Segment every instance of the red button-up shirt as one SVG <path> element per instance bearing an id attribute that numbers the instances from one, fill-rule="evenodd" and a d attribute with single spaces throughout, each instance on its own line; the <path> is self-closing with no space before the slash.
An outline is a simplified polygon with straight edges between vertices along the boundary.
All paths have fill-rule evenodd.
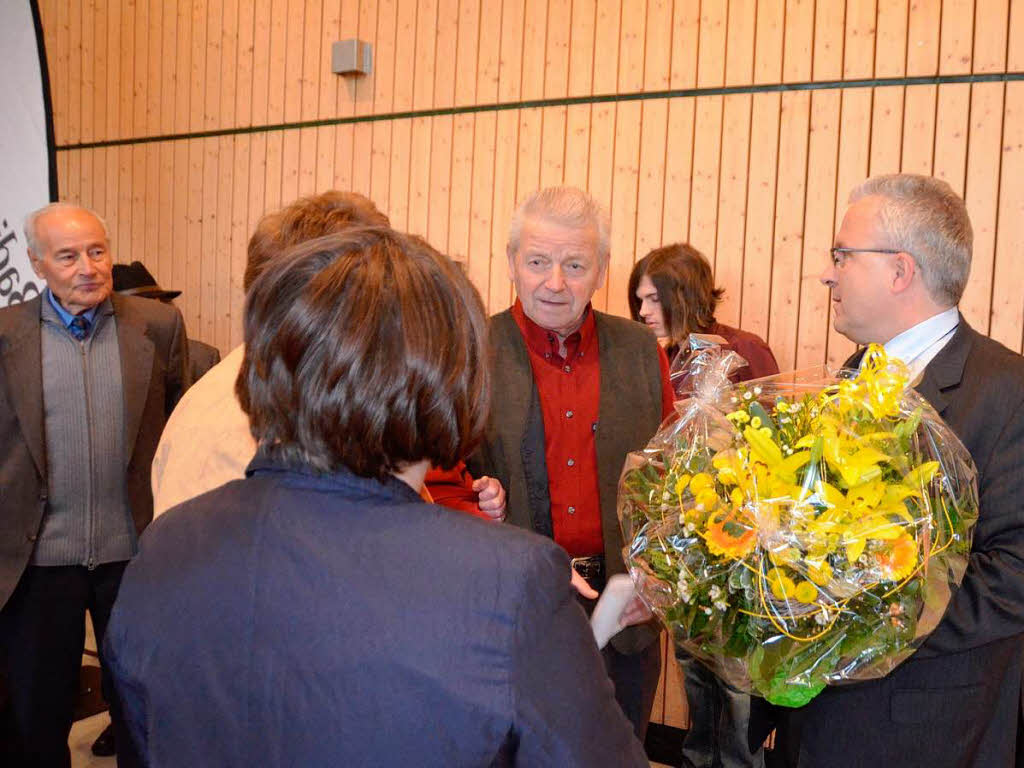
<path id="1" fill-rule="evenodd" d="M 545 450 L 554 538 L 573 558 L 604 554 L 595 438 L 600 406 L 600 362 L 595 320 L 589 304 L 581 329 L 565 338 L 565 356 L 561 356 L 558 336 L 529 320 L 518 298 L 511 311 L 525 341 L 538 391 L 545 433 Z M 663 417 L 672 412 L 672 391 L 668 378 L 668 361 L 663 351 L 658 352 L 663 385 Z"/>

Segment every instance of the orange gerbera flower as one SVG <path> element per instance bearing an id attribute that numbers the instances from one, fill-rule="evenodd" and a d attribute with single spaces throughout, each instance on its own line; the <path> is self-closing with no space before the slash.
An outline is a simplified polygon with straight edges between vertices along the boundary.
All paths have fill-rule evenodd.
<path id="1" fill-rule="evenodd" d="M 752 552 L 757 542 L 756 531 L 748 522 L 738 517 L 735 510 L 729 510 L 720 512 L 710 517 L 703 536 L 709 551 L 713 554 L 734 559 L 741 559 Z"/>
<path id="2" fill-rule="evenodd" d="M 917 543 L 908 535 L 904 534 L 892 542 L 891 546 L 879 554 L 877 559 L 881 572 L 882 579 L 896 581 L 902 580 L 912 572 L 917 564 L 918 554 Z"/>

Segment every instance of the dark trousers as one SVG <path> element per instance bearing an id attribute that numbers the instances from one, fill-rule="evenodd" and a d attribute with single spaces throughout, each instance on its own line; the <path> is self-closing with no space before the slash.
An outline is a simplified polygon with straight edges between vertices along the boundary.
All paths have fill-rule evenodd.
<path id="1" fill-rule="evenodd" d="M 677 658 L 684 672 L 685 688 L 691 724 L 684 739 L 682 765 L 686 768 L 763 768 L 765 763 L 762 739 L 751 745 L 749 731 L 752 697 L 730 689 L 701 663 L 689 657 Z"/>
<path id="2" fill-rule="evenodd" d="M 31 567 L 26 569 L 10 599 L 0 612 L 0 640 L 4 647 L 0 655 L 5 665 L 18 758 L 14 765 L 48 768 L 69 768 L 70 755 L 67 743 L 71 727 L 85 640 L 84 620 L 86 609 L 90 613 L 99 651 L 117 593 L 126 562 L 103 564 L 90 571 L 83 566 Z M 113 687 L 103 669 L 103 694 L 110 706 L 117 736 L 121 735 L 119 711 Z M 118 765 L 132 764 L 123 761 L 119 750 Z"/>
<path id="3" fill-rule="evenodd" d="M 622 654 L 609 643 L 601 652 L 607 673 L 614 686 L 616 700 L 626 717 L 630 721 L 639 740 L 644 743 L 661 671 L 661 660 L 660 643 L 656 637 L 645 649 L 633 654 Z M 589 585 L 598 592 L 604 591 L 605 579 L 602 566 L 601 574 L 586 579 Z M 598 601 L 576 595 L 588 618 L 592 613 Z"/>
<path id="4" fill-rule="evenodd" d="M 615 697 L 624 713 L 631 723 L 638 738 L 642 743 L 645 738 L 661 671 L 660 644 L 656 638 L 652 643 L 638 653 L 628 655 L 620 653 L 610 644 L 601 651 L 607 672 L 615 687 Z"/>

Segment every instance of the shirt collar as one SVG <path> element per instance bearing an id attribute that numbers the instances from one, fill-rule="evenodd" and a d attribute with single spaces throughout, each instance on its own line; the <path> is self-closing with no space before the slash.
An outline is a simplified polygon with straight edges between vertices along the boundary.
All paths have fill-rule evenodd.
<path id="1" fill-rule="evenodd" d="M 560 345 L 558 335 L 553 331 L 541 327 L 526 315 L 518 297 L 510 310 L 522 333 L 528 349 L 535 354 L 559 365 L 563 359 L 559 353 Z M 566 357 L 572 357 L 577 350 L 586 350 L 596 337 L 596 324 L 591 303 L 587 303 L 584 312 L 584 318 L 580 328 L 565 338 Z"/>
<path id="2" fill-rule="evenodd" d="M 47 297 L 51 305 L 55 310 L 66 328 L 70 328 L 72 322 L 76 316 L 68 312 L 60 303 L 49 288 L 47 286 L 46 291 Z M 92 327 L 96 313 L 102 304 L 93 307 L 79 314 L 87 321 Z"/>
<path id="3" fill-rule="evenodd" d="M 892 358 L 897 358 L 907 365 L 914 377 L 920 374 L 927 365 L 949 340 L 959 323 L 959 309 L 954 306 L 923 321 L 900 333 L 884 345 L 887 355 Z"/>

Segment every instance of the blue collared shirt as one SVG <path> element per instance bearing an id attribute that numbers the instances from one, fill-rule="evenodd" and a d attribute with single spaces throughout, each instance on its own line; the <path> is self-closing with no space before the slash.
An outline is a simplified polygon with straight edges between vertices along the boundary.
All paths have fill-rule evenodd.
<path id="1" fill-rule="evenodd" d="M 50 303 L 56 311 L 64 324 L 65 328 L 70 331 L 71 324 L 76 316 L 68 312 L 60 303 L 48 286 L 45 292 Z M 94 320 L 99 304 L 85 311 L 79 315 L 85 319 L 88 323 L 91 329 L 94 325 Z"/>
<path id="2" fill-rule="evenodd" d="M 883 346 L 888 356 L 900 359 L 909 369 L 912 381 L 921 375 L 925 368 L 952 337 L 959 323 L 959 309 L 954 306 L 923 321 L 892 338 Z"/>

